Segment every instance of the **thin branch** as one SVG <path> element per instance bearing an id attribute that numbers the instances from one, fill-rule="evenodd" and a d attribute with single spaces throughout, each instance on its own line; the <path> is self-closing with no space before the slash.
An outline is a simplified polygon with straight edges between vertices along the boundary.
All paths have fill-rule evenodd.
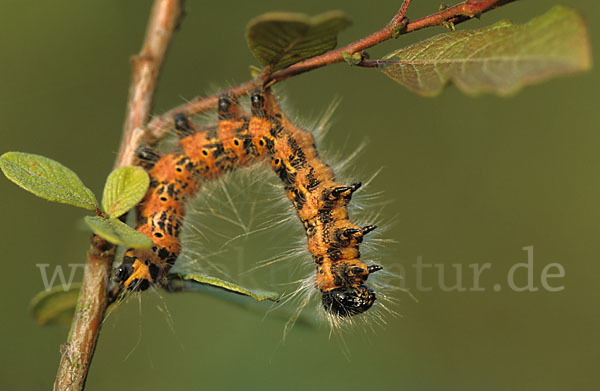
<path id="1" fill-rule="evenodd" d="M 471 19 L 503 5 L 516 1 L 517 0 L 469 0 L 457 5 L 447 8 L 429 16 L 420 19 L 410 23 L 407 26 L 406 33 L 416 31 L 428 27 L 444 25 L 445 22 L 450 22 L 454 24 L 458 24 Z"/>
<path id="2" fill-rule="evenodd" d="M 88 371 L 95 348 L 96 341 L 100 330 L 107 304 L 107 284 L 109 279 L 112 262 L 114 258 L 116 247 L 93 234 L 85 269 L 82 287 L 67 342 L 61 346 L 61 359 L 56 379 L 54 385 L 54 390 L 83 390 Z"/>
<path id="3" fill-rule="evenodd" d="M 54 390 L 83 390 L 108 302 L 108 285 L 112 264 L 114 260 L 116 247 L 93 234 L 85 269 L 82 288 L 67 342 L 61 348 L 61 359 L 54 386 Z M 132 164 L 134 160 L 135 147 L 138 143 L 150 114 L 157 81 L 166 51 L 183 12 L 182 0 L 155 0 L 141 52 L 132 59 L 132 78 L 130 86 L 128 104 L 120 151 L 115 163 L 115 167 Z"/>
<path id="4" fill-rule="evenodd" d="M 141 52 L 131 58 L 132 68 L 132 80 L 130 86 L 126 120 L 123 132 L 123 138 L 118 156 L 114 167 L 133 165 L 135 148 L 139 144 L 135 142 L 143 133 L 143 128 L 147 123 L 150 116 L 157 79 L 169 44 L 182 15 L 182 0 L 156 0 L 146 33 L 145 40 Z"/>
<path id="5" fill-rule="evenodd" d="M 491 10 L 517 0 L 468 0 L 413 22 L 409 22 L 406 16 L 411 0 L 405 0 L 394 18 L 382 29 L 364 38 L 339 49 L 302 61 L 270 75 L 265 71 L 256 79 L 247 81 L 237 86 L 224 91 L 236 97 L 246 95 L 258 87 L 265 84 L 273 84 L 302 73 L 331 64 L 345 61 L 343 53 L 354 53 L 363 51 L 382 42 L 410 32 L 433 26 L 442 26 L 446 23 L 458 24 L 471 19 Z M 215 109 L 218 101 L 218 95 L 214 95 L 206 97 L 198 97 L 155 118 L 150 121 L 145 135 L 140 135 L 139 141 L 154 143 L 166 136 L 172 127 L 172 116 L 176 113 L 184 113 L 188 115 L 193 115 Z M 363 66 L 374 67 L 376 63 L 366 62 Z"/>

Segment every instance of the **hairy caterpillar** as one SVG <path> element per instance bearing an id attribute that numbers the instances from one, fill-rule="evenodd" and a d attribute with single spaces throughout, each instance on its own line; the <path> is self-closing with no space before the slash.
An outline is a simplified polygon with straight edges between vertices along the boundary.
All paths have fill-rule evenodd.
<path id="1" fill-rule="evenodd" d="M 228 171 L 269 158 L 273 170 L 283 182 L 287 197 L 291 200 L 306 232 L 309 249 L 317 268 L 316 286 L 322 293 L 322 305 L 328 313 L 343 317 L 362 313 L 372 306 L 376 298 L 375 293 L 364 284 L 370 274 L 382 269 L 377 265 L 366 266 L 360 259 L 359 246 L 364 236 L 377 227 L 370 225 L 362 228 L 349 221 L 347 207 L 352 195 L 362 184 L 356 183 L 346 186 L 336 183 L 333 170 L 320 159 L 311 133 L 296 126 L 283 114 L 270 90 L 259 90 L 252 93 L 250 99 L 251 115 L 242 113 L 238 102 L 227 95 L 221 95 L 218 104 L 218 124 L 204 129 L 196 129 L 183 113 L 174 116 L 175 129 L 179 137 L 178 145 L 172 152 L 161 157 L 151 149 L 142 148 L 137 155 L 151 177 L 151 185 L 143 201 L 138 206 L 137 230 L 150 237 L 155 245 L 149 250 L 128 249 L 124 255 L 122 264 L 116 269 L 115 278 L 122 288 L 133 290 L 144 290 L 154 283 L 163 283 L 167 273 L 181 252 L 179 237 L 185 212 L 185 201 L 197 192 L 203 180 L 215 178 Z"/>

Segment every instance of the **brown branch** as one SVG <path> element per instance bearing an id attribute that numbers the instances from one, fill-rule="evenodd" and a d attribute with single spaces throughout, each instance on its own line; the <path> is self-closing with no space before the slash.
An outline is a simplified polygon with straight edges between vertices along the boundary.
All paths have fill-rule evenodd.
<path id="1" fill-rule="evenodd" d="M 114 260 L 116 247 L 93 234 L 84 274 L 83 283 L 75 314 L 66 344 L 61 347 L 61 359 L 53 390 L 83 390 L 108 302 L 108 285 L 112 264 Z M 155 0 L 141 52 L 132 59 L 132 78 L 130 86 L 128 104 L 120 151 L 115 163 L 115 167 L 132 164 L 134 160 L 135 147 L 144 133 L 141 129 L 146 125 L 152 106 L 158 76 L 171 38 L 183 13 L 182 0 Z"/>
<path id="2" fill-rule="evenodd" d="M 139 54 L 132 57 L 132 80 L 130 86 L 126 120 L 123 132 L 123 138 L 118 156 L 114 167 L 133 165 L 135 148 L 140 144 L 136 141 L 144 134 L 143 127 L 147 124 L 150 114 L 157 80 L 165 54 L 173 34 L 182 15 L 182 0 L 156 0 L 146 33 L 144 44 Z"/>
<path id="3" fill-rule="evenodd" d="M 224 91 L 236 97 L 246 95 L 261 85 L 277 83 L 293 76 L 334 63 L 345 61 L 343 53 L 355 53 L 363 51 L 382 42 L 410 32 L 433 26 L 442 26 L 446 23 L 458 24 L 498 7 L 517 0 L 468 0 L 410 23 L 405 16 L 411 2 L 410 0 L 404 0 L 400 9 L 391 21 L 382 29 L 366 37 L 339 49 L 294 64 L 273 74 L 269 74 L 267 69 L 256 79 L 247 81 L 237 86 Z M 147 133 L 141 136 L 137 141 L 142 142 L 155 143 L 166 136 L 172 127 L 172 117 L 174 113 L 184 113 L 188 115 L 193 115 L 215 109 L 218 101 L 218 95 L 213 95 L 206 97 L 198 97 L 155 118 L 148 124 Z M 375 62 L 365 62 L 365 67 L 375 67 Z"/>
<path id="4" fill-rule="evenodd" d="M 54 385 L 54 390 L 83 390 L 88 371 L 95 348 L 96 341 L 100 330 L 107 304 L 107 284 L 109 279 L 112 262 L 114 258 L 116 247 L 93 234 L 92 241 L 88 255 L 80 297 L 75 312 L 75 316 L 72 323 L 67 342 L 61 346 L 61 359 L 57 376 Z"/>
<path id="5" fill-rule="evenodd" d="M 516 0 L 469 0 L 459 4 L 445 9 L 432 15 L 417 20 L 408 24 L 405 33 L 419 30 L 428 27 L 444 25 L 445 22 L 450 22 L 454 24 L 458 24 L 471 19 L 479 15 Z"/>

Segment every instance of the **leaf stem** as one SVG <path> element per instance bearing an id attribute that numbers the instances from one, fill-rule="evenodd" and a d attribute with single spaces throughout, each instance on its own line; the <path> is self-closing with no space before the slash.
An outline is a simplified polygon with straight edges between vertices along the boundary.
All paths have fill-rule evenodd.
<path id="1" fill-rule="evenodd" d="M 67 342 L 61 348 L 61 359 L 53 390 L 83 390 L 108 302 L 108 283 L 117 247 L 93 234 L 87 259 L 81 292 Z M 130 165 L 134 162 L 135 157 L 134 153 L 149 117 L 152 105 L 156 84 L 163 60 L 171 39 L 183 13 L 183 0 L 155 0 L 142 48 L 139 54 L 132 58 L 132 73 L 126 117 L 119 154 L 115 163 L 115 167 Z"/>

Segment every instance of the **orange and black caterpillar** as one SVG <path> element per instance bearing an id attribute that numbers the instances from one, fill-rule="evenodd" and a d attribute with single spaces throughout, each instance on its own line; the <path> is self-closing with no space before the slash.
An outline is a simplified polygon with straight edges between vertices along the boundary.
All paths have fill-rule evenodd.
<path id="1" fill-rule="evenodd" d="M 382 269 L 377 265 L 366 266 L 360 259 L 359 247 L 364 235 L 377 227 L 373 226 L 360 227 L 349 221 L 347 207 L 352 195 L 362 184 L 356 183 L 346 186 L 336 183 L 333 170 L 320 159 L 311 133 L 296 126 L 283 114 L 270 90 L 257 90 L 250 95 L 251 115 L 242 113 L 238 102 L 227 95 L 222 95 L 218 102 L 218 125 L 196 130 L 183 112 L 174 116 L 175 129 L 179 137 L 178 145 L 172 152 L 161 157 L 151 149 L 143 148 L 137 151 L 141 164 L 148 170 L 151 180 L 150 187 L 144 199 L 137 207 L 137 230 L 152 238 L 154 245 L 150 250 L 127 249 L 122 264 L 116 269 L 115 278 L 121 288 L 144 291 L 154 283 L 165 283 L 167 272 L 180 254 L 181 248 L 179 237 L 185 212 L 185 201 L 197 192 L 202 181 L 217 177 L 226 172 L 270 157 L 272 168 L 282 181 L 287 195 L 292 202 L 307 234 L 309 250 L 317 267 L 316 287 L 323 293 L 322 304 L 327 312 L 342 317 L 362 313 L 372 306 L 376 298 L 375 293 L 364 284 L 370 274 Z"/>

